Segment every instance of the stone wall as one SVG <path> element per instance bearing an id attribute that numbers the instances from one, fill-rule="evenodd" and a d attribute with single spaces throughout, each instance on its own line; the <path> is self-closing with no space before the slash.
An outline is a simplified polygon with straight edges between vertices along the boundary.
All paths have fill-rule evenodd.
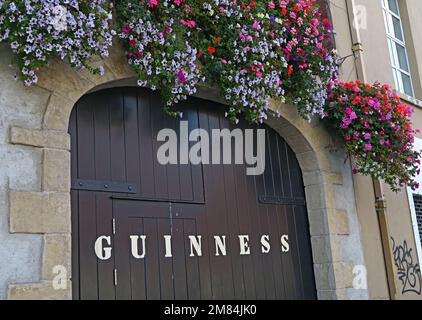
<path id="1" fill-rule="evenodd" d="M 9 131 L 11 126 L 22 126 L 33 129 L 40 128 L 45 107 L 49 98 L 49 93 L 45 90 L 38 88 L 26 88 L 19 82 L 12 81 L 14 70 L 9 64 L 12 58 L 9 50 L 4 46 L 0 46 L 0 182 L 0 295 L 0 299 L 6 298 L 8 284 L 19 282 L 39 282 L 42 246 L 42 236 L 33 234 L 9 234 L 9 190 L 19 190 L 32 192 L 41 190 L 41 172 L 42 150 L 20 145 L 11 145 Z"/>
<path id="2" fill-rule="evenodd" d="M 135 83 L 132 72 L 126 63 L 121 48 L 116 45 L 112 48 L 110 58 L 104 61 L 107 74 L 103 77 L 93 76 L 85 71 L 75 71 L 65 63 L 55 62 L 40 72 L 37 86 L 27 88 L 12 80 L 13 69 L 8 67 L 7 62 L 11 57 L 7 48 L 1 46 L 0 77 L 0 161 L 0 238 L 2 245 L 0 251 L 0 298 L 21 299 L 71 299 L 71 257 L 70 160 L 68 126 L 70 113 L 75 103 L 87 92 L 98 88 Z M 332 140 L 320 123 L 310 124 L 299 117 L 294 106 L 273 103 L 272 108 L 280 112 L 282 117 L 269 122 L 289 144 L 296 153 L 303 172 L 309 214 L 318 298 L 323 299 L 367 298 L 367 289 L 352 289 L 353 267 L 364 264 L 350 167 L 342 150 L 336 150 Z M 205 89 L 199 97 L 216 100 L 220 98 L 211 90 Z M 67 286 L 54 289 L 58 276 L 62 276 Z"/>

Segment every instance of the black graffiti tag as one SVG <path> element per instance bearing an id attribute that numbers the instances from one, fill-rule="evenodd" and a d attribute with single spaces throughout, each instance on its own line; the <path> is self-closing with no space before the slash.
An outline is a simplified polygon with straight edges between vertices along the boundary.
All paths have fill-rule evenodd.
<path id="1" fill-rule="evenodd" d="M 411 293 L 415 293 L 420 295 L 422 292 L 422 280 L 420 268 L 419 264 L 415 263 L 412 254 L 412 249 L 408 247 L 407 241 L 404 241 L 403 245 L 397 246 L 394 238 L 391 238 L 393 242 L 393 250 L 394 260 L 398 273 L 398 277 L 402 284 L 402 294 Z"/>

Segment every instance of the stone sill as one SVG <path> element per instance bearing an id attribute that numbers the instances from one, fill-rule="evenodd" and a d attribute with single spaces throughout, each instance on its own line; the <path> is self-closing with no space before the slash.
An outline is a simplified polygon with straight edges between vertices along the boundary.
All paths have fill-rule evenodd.
<path id="1" fill-rule="evenodd" d="M 398 96 L 405 102 L 415 107 L 417 107 L 422 108 L 422 101 L 413 97 L 407 95 L 400 92 L 397 92 Z"/>

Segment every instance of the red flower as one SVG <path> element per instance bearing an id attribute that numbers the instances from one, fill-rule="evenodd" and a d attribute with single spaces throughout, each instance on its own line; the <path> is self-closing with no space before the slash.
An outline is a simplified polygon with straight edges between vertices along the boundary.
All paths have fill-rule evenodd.
<path id="1" fill-rule="evenodd" d="M 203 54 L 202 50 L 200 49 L 199 49 L 197 54 L 198 58 L 201 58 Z"/>
<path id="2" fill-rule="evenodd" d="M 207 50 L 209 53 L 214 54 L 216 52 L 216 48 L 212 46 L 209 46 L 207 49 Z"/>
<path id="3" fill-rule="evenodd" d="M 218 44 L 216 43 L 221 43 L 221 38 L 214 38 L 213 42 L 214 40 L 214 43 Z"/>
<path id="4" fill-rule="evenodd" d="M 136 46 L 137 42 L 136 39 L 131 39 L 129 42 L 130 46 Z"/>
<path id="5" fill-rule="evenodd" d="M 288 69 L 288 76 L 290 77 L 292 75 L 293 71 L 293 67 L 291 64 Z"/>
<path id="6" fill-rule="evenodd" d="M 284 16 L 287 15 L 287 9 L 286 8 L 282 8 L 281 12 L 283 16 L 284 14 Z"/>
<path id="7" fill-rule="evenodd" d="M 300 8 L 298 4 L 295 4 L 294 6 L 294 10 L 296 13 L 300 11 Z"/>

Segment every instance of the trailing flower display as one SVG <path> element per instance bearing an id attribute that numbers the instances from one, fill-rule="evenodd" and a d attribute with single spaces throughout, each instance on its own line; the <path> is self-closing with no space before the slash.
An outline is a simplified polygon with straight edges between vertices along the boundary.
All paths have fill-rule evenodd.
<path id="1" fill-rule="evenodd" d="M 292 1 L 288 0 L 276 2 L 267 1 L 191 0 L 143 0 L 139 1 L 121 1 L 117 8 L 121 29 L 120 36 L 125 42 L 128 52 L 128 60 L 138 74 L 140 85 L 147 85 L 154 89 L 159 87 L 168 109 L 179 101 L 196 92 L 198 84 L 203 81 L 219 87 L 229 106 L 227 116 L 236 123 L 242 114 L 249 122 L 262 122 L 268 117 L 270 100 L 275 99 L 295 103 L 303 116 L 309 118 L 315 114 L 322 115 L 325 102 L 327 89 L 335 78 L 337 69 L 332 54 L 327 45 L 330 35 L 330 26 L 328 21 L 321 21 L 320 13 L 313 0 Z"/>
<path id="2" fill-rule="evenodd" d="M 138 75 L 138 85 L 160 91 L 165 109 L 169 114 L 178 115 L 176 104 L 197 92 L 198 86 L 202 83 L 218 87 L 227 103 L 227 117 L 236 124 L 242 116 L 251 123 L 263 123 L 270 114 L 270 100 L 276 100 L 296 105 L 300 114 L 308 120 L 315 116 L 323 118 L 328 127 L 344 141 L 347 150 L 356 160 L 355 171 L 387 182 L 395 192 L 406 184 L 414 189 L 418 187 L 413 177 L 419 173 L 420 153 L 413 151 L 414 133 L 410 119 L 413 109 L 401 103 L 395 92 L 386 85 L 369 85 L 358 82 L 342 83 L 337 80 L 337 67 L 330 42 L 330 23 L 322 18 L 315 0 L 288 0 L 268 1 L 238 0 L 120 0 L 116 6 L 118 35 L 125 45 L 128 62 Z M 37 70 L 55 58 L 67 59 L 73 67 L 84 68 L 101 75 L 105 69 L 92 67 L 89 62 L 93 56 L 107 57 L 115 33 L 111 27 L 113 5 L 107 0 L 82 1 L 78 0 L 0 0 L 0 42 L 8 43 L 15 54 L 18 75 L 28 86 L 37 82 Z"/>
<path id="3" fill-rule="evenodd" d="M 138 85 L 143 86 L 148 86 L 153 90 L 160 89 L 165 108 L 172 115 L 178 112 L 170 111 L 170 107 L 196 93 L 198 83 L 204 80 L 197 63 L 198 50 L 192 42 L 192 32 L 196 27 L 195 21 L 187 19 L 190 14 L 190 6 L 177 0 L 173 1 L 152 0 L 146 1 L 123 1 L 118 4 L 117 8 L 121 29 L 120 37 L 125 40 L 128 51 L 127 55 L 128 61 L 137 73 L 139 78 Z"/>
<path id="4" fill-rule="evenodd" d="M 267 118 L 270 100 L 273 99 L 296 104 L 301 115 L 309 119 L 314 114 L 322 115 L 327 89 L 335 76 L 337 69 L 327 43 L 331 27 L 327 21 L 322 21 L 319 10 L 315 5 L 315 1 L 289 1 L 267 1 L 199 1 L 198 22 L 201 28 L 198 44 L 204 52 L 201 58 L 207 77 L 214 83 L 219 84 L 230 107 L 228 115 L 233 120 L 237 120 L 242 112 L 250 122 L 261 122 Z"/>
<path id="5" fill-rule="evenodd" d="M 87 62 L 92 56 L 97 55 L 104 57 L 108 56 L 108 48 L 112 43 L 112 37 L 116 33 L 109 28 L 112 17 L 110 3 L 105 0 L 82 1 L 76 0 L 28 0 L 22 1 L 0 0 L 0 42 L 8 42 L 15 55 L 15 62 L 19 70 L 18 76 L 23 79 L 27 86 L 37 82 L 37 76 L 36 71 L 47 64 L 53 58 L 68 59 L 72 66 L 79 68 L 84 67 L 94 73 L 103 74 L 103 68 L 94 68 Z"/>
<path id="6" fill-rule="evenodd" d="M 405 184 L 414 189 L 419 187 L 413 176 L 419 174 L 420 159 L 421 153 L 413 150 L 414 142 L 414 135 L 420 131 L 412 129 L 411 116 L 413 112 L 412 108 L 402 103 L 396 93 L 387 85 L 376 84 L 370 85 L 357 81 L 348 83 L 337 83 L 328 95 L 328 101 L 325 113 L 325 123 L 338 134 L 345 144 L 347 150 L 356 160 L 356 168 L 353 172 L 371 176 L 377 179 L 382 179 L 391 186 L 392 190 L 399 191 Z"/>

